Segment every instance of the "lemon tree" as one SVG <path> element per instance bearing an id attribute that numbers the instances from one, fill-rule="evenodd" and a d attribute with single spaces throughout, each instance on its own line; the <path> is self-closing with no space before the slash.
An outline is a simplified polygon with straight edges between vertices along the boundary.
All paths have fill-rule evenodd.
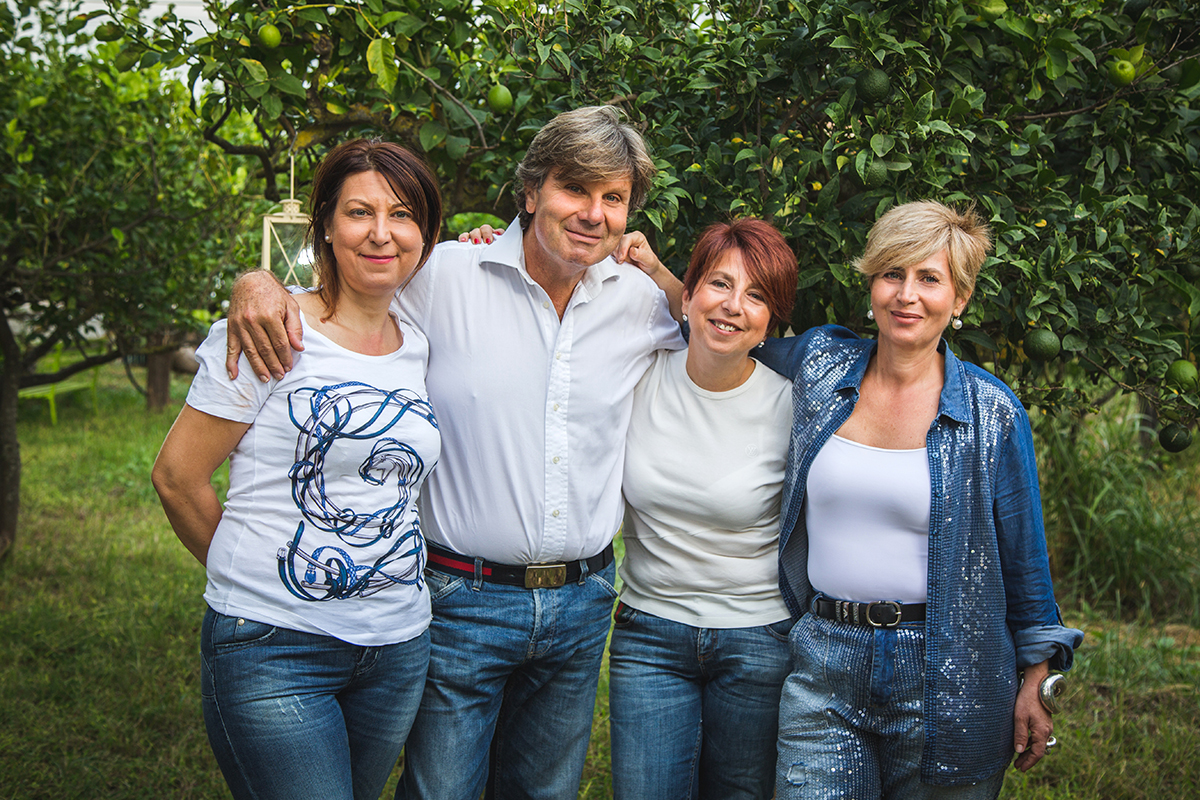
<path id="1" fill-rule="evenodd" d="M 247 209 L 238 191 L 237 167 L 224 153 L 204 145 L 189 114 L 187 87 L 162 75 L 161 68 L 121 73 L 114 63 L 118 44 L 96 44 L 65 5 L 44 1 L 12 11 L 0 5 L 0 68 L 5 76 L 0 105 L 0 304 L 0 557 L 15 538 L 21 466 L 17 429 L 18 390 L 57 381 L 142 348 L 150 337 L 189 323 L 191 309 L 211 306 L 215 279 L 234 270 L 229 255 Z M 39 371 L 38 361 L 57 347 L 79 348 L 81 358 L 56 372 Z M 82 326 L 101 316 L 107 337 L 82 352 Z M 26 35 L 35 24 L 42 36 Z"/>
<path id="2" fill-rule="evenodd" d="M 760 4 L 666 0 L 570 0 L 548 7 L 520 0 L 374 0 L 321 6 L 290 0 L 213 3 L 217 18 L 210 35 L 188 39 L 186 23 L 167 16 L 160 31 L 129 21 L 113 3 L 110 15 L 145 64 L 163 63 L 190 69 L 207 138 L 219 147 L 256 158 L 263 194 L 276 198 L 289 152 L 297 152 L 301 177 L 326 148 L 349 134 L 383 134 L 425 152 L 444 182 L 448 213 L 484 212 L 511 219 L 512 168 L 539 126 L 559 111 L 586 104 L 615 103 L 645 132 L 661 171 L 654 190 L 634 223 L 646 230 L 666 263 L 681 271 L 699 230 L 730 213 L 768 217 L 787 235 L 801 260 L 794 328 L 835 320 L 865 331 L 866 289 L 849 265 L 875 219 L 890 206 L 919 197 L 977 204 L 993 224 L 997 245 L 951 346 L 1006 380 L 1025 402 L 1052 416 L 1085 414 L 1117 390 L 1139 394 L 1148 409 L 1171 413 L 1184 428 L 1195 426 L 1198 397 L 1171 389 L 1164 377 L 1172 361 L 1196 358 L 1195 320 L 1200 311 L 1200 25 L 1195 2 L 931 0 L 920 4 L 813 0 Z M 1031 331 L 1044 329 L 1057 337 L 1062 351 L 1049 362 L 1025 358 L 1023 345 Z M 498 83 L 510 91 L 513 106 L 500 114 L 487 101 Z M 281 30 L 281 45 L 265 48 L 254 35 L 267 23 Z M 251 115 L 255 125 L 234 130 L 239 114 Z M 1111 79 L 1108 65 L 1125 61 L 1134 71 L 1121 70 Z"/>

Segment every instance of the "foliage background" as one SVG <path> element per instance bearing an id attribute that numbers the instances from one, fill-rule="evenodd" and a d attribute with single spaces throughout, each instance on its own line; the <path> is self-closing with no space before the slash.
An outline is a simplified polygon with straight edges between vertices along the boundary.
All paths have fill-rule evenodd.
<path id="1" fill-rule="evenodd" d="M 793 243 L 802 267 L 794 328 L 833 320 L 864 330 L 865 288 L 848 267 L 874 218 L 893 204 L 920 197 L 978 204 L 991 219 L 998 239 L 962 331 L 949 338 L 968 358 L 993 366 L 1027 401 L 1051 412 L 1092 410 L 1116 387 L 1142 394 L 1147 409 L 1191 426 L 1197 413 L 1197 394 L 1162 386 L 1163 372 L 1175 358 L 1196 359 L 1192 320 L 1200 310 L 1197 256 L 1200 90 L 1200 6 L 1188 0 L 1040 2 L 850 2 L 846 0 L 695 3 L 688 0 L 572 0 L 546 7 L 523 0 L 366 0 L 325 5 L 240 0 L 209 5 L 217 27 L 189 41 L 187 24 L 167 17 L 159 34 L 128 24 L 127 59 L 184 66 L 203 95 L 200 111 L 208 138 L 227 150 L 255 157 L 266 196 L 278 196 L 276 178 L 293 149 L 313 161 L 339 137 L 364 133 L 390 136 L 426 153 L 443 178 L 450 212 L 488 212 L 512 218 L 511 171 L 535 131 L 555 113 L 585 104 L 616 103 L 647 135 L 662 171 L 640 219 L 667 263 L 680 270 L 699 229 L 716 218 L 753 213 L 774 221 Z M 1048 366 L 1028 360 L 1019 345 L 1032 327 L 1051 329 L 1062 341 L 1066 355 Z M 880 100 L 864 100 L 854 78 L 873 68 L 888 74 L 888 93 Z M 1119 88 L 1108 77 L 1108 65 L 1120 56 L 1136 63 L 1136 80 Z M 516 98 L 511 110 L 497 114 L 484 99 L 495 83 L 504 83 Z M 283 43 L 274 49 L 259 44 L 258 31 L 268 23 L 279 28 Z M 255 119 L 252 136 L 234 136 L 227 125 L 241 113 Z M 886 177 L 871 176 L 876 162 L 886 165 Z"/>

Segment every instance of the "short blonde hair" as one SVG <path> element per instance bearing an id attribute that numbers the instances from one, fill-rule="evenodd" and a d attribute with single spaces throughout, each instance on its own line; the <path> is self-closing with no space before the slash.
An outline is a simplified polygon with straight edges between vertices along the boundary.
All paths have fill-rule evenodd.
<path id="1" fill-rule="evenodd" d="M 960 211 L 939 202 L 926 200 L 906 203 L 892 208 L 876 221 L 869 232 L 864 253 L 853 265 L 870 280 L 890 268 L 910 266 L 924 261 L 942 250 L 947 250 L 949 268 L 957 297 L 968 298 L 973 291 L 978 274 L 992 245 L 992 234 L 989 226 L 972 206 Z"/>

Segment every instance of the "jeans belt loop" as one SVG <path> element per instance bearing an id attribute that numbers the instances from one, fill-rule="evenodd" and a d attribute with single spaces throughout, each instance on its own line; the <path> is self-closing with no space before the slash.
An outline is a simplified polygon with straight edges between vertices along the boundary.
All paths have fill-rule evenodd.
<path id="1" fill-rule="evenodd" d="M 484 559 L 477 557 L 474 560 L 474 575 L 472 587 L 475 591 L 481 591 L 483 584 L 483 571 Z"/>

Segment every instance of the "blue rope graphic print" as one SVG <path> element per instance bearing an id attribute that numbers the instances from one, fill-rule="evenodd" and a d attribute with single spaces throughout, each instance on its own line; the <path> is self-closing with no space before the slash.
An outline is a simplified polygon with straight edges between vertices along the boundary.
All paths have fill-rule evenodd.
<path id="1" fill-rule="evenodd" d="M 303 516 L 291 541 L 277 552 L 279 575 L 290 592 L 301 599 L 319 601 L 367 596 L 393 585 L 421 585 L 425 559 L 424 542 L 416 519 L 397 535 L 396 529 L 410 503 L 412 491 L 426 469 L 417 451 L 404 442 L 385 436 L 405 415 L 414 414 L 438 428 L 430 404 L 406 389 L 386 392 L 361 382 L 348 382 L 319 389 L 298 389 L 288 395 L 290 419 L 300 432 L 297 441 L 295 463 L 289 472 L 293 499 Z M 374 510 L 358 510 L 340 505 L 326 493 L 325 464 L 334 448 L 349 441 L 374 441 L 357 472 L 364 483 L 376 486 L 395 486 L 395 503 Z M 307 524 L 313 537 L 312 529 L 334 534 L 341 544 L 321 544 L 307 553 L 302 546 Z M 354 550 L 391 540 L 389 550 L 368 564 L 355 564 Z"/>

